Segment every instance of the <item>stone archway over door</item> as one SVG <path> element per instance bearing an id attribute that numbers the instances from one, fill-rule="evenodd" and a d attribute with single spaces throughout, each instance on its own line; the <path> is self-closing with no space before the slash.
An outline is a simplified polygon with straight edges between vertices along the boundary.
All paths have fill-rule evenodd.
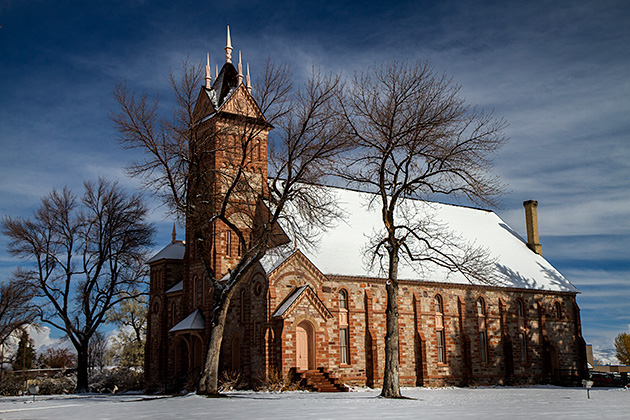
<path id="1" fill-rule="evenodd" d="M 296 328 L 296 368 L 299 370 L 309 370 L 315 368 L 314 333 L 313 325 L 307 321 L 302 321 Z"/>

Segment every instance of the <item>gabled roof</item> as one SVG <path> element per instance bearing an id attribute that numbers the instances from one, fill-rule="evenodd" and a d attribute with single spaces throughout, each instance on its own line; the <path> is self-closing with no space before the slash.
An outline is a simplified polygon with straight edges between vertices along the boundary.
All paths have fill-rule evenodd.
<path id="1" fill-rule="evenodd" d="M 299 304 L 305 297 L 320 314 L 325 319 L 333 318 L 332 314 L 328 310 L 325 305 L 309 285 L 304 285 L 294 289 L 277 308 L 272 315 L 274 317 L 279 317 L 283 318 L 289 315 Z"/>
<path id="2" fill-rule="evenodd" d="M 201 311 L 197 309 L 180 322 L 170 329 L 169 332 L 180 332 L 204 330 L 205 328 L 205 321 Z"/>
<path id="3" fill-rule="evenodd" d="M 216 93 L 214 96 L 213 104 L 217 110 L 222 106 L 226 99 L 239 84 L 238 79 L 238 72 L 232 63 L 226 62 L 221 69 L 212 87 L 212 91 Z"/>
<path id="4" fill-rule="evenodd" d="M 261 257 L 260 263 L 264 270 L 267 275 L 268 275 L 276 269 L 283 263 L 289 259 L 296 251 L 294 248 L 288 245 L 282 245 L 268 251 L 262 259 Z"/>
<path id="5" fill-rule="evenodd" d="M 185 247 L 184 243 L 180 241 L 176 241 L 168 245 L 160 251 L 147 261 L 147 265 L 161 260 L 183 260 L 185 251 Z"/>
<path id="6" fill-rule="evenodd" d="M 403 203 L 414 216 L 414 220 L 428 220 L 435 226 L 440 226 L 449 231 L 458 242 L 485 249 L 493 261 L 497 286 L 551 291 L 578 292 L 576 288 L 543 257 L 531 251 L 523 240 L 497 215 L 492 211 L 419 200 L 407 199 Z M 325 275 L 377 278 L 385 278 L 386 274 L 377 266 L 370 266 L 367 249 L 371 237 L 384 231 L 380 212 L 376 205 L 371 208 L 366 204 L 373 195 L 341 188 L 325 187 L 327 192 L 335 195 L 342 210 L 348 216 L 336 226 L 321 232 L 318 247 L 313 250 L 304 250 L 303 254 Z M 398 279 L 463 284 L 472 284 L 461 274 L 427 263 L 405 261 L 401 258 L 398 275 Z"/>
<path id="7" fill-rule="evenodd" d="M 245 85 L 239 79 L 238 73 L 231 62 L 226 62 L 223 66 L 220 72 L 211 88 L 202 86 L 198 97 L 196 103 L 193 115 L 197 123 L 202 123 L 214 117 L 217 113 L 224 112 L 227 114 L 238 114 L 253 118 L 260 124 L 273 128 L 266 120 L 260 108 Z"/>

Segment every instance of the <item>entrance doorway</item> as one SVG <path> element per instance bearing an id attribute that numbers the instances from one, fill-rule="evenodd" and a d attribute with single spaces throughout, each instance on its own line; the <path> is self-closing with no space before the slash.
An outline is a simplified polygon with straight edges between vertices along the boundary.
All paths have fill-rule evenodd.
<path id="1" fill-rule="evenodd" d="M 312 324 L 307 321 L 303 321 L 296 327 L 296 368 L 299 370 L 311 370 L 315 368 L 314 335 L 314 330 Z"/>

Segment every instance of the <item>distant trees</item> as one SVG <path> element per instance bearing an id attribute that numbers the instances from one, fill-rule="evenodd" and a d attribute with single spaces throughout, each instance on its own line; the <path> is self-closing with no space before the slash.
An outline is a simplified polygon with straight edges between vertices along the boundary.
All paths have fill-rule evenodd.
<path id="1" fill-rule="evenodd" d="M 33 368 L 34 361 L 36 361 L 36 354 L 33 341 L 26 330 L 22 329 L 18 345 L 13 362 L 12 366 L 14 370 L 25 370 Z"/>
<path id="2" fill-rule="evenodd" d="M 424 199 L 438 195 L 461 197 L 477 203 L 493 205 L 502 188 L 497 179 L 489 175 L 491 164 L 490 156 L 504 143 L 501 131 L 505 123 L 466 105 L 459 95 L 459 87 L 446 77 L 436 74 L 429 64 L 419 62 L 414 64 L 396 63 L 371 67 L 357 74 L 340 101 L 349 132 L 357 148 L 348 159 L 341 176 L 352 184 L 376 193 L 370 205 L 378 209 L 382 216 L 383 234 L 373 237 L 370 250 L 373 264 L 379 265 L 387 275 L 387 292 L 384 383 L 381 396 L 400 397 L 398 366 L 399 361 L 398 292 L 398 266 L 401 259 L 412 262 L 417 266 L 427 267 L 433 265 L 460 272 L 470 279 L 486 282 L 490 280 L 488 260 L 485 251 L 461 242 L 442 226 L 405 199 Z"/>
<path id="3" fill-rule="evenodd" d="M 114 310 L 108 315 L 108 322 L 114 324 L 118 329 L 118 333 L 112 340 L 110 347 L 107 352 L 107 358 L 111 363 L 121 367 L 142 367 L 144 363 L 144 349 L 146 337 L 148 301 L 146 295 L 142 295 L 135 299 L 124 301 Z"/>
<path id="4" fill-rule="evenodd" d="M 144 257 L 155 230 L 147 221 L 147 209 L 140 195 L 127 193 L 115 183 L 100 179 L 96 182 L 86 182 L 84 193 L 80 199 L 66 188 L 61 191 L 54 190 L 44 198 L 32 218 L 19 218 L 3 217 L 2 230 L 9 240 L 8 251 L 13 255 L 30 263 L 14 272 L 16 281 L 31 288 L 41 303 L 38 307 L 38 319 L 59 329 L 65 333 L 77 352 L 77 392 L 86 392 L 88 388 L 88 351 L 91 339 L 105 320 L 109 311 L 123 300 L 137 297 L 133 292 L 145 277 Z"/>
<path id="5" fill-rule="evenodd" d="M 619 360 L 621 364 L 630 365 L 630 334 L 626 333 L 621 333 L 616 336 L 614 343 L 616 351 L 616 356 L 618 360 Z"/>
<path id="6" fill-rule="evenodd" d="M 0 284 L 0 346 L 4 345 L 9 337 L 15 332 L 34 321 L 36 314 L 36 310 L 31 301 L 33 294 L 33 290 L 29 284 L 14 279 Z"/>
<path id="7" fill-rule="evenodd" d="M 202 105 L 196 103 L 202 80 L 201 68 L 184 63 L 181 80 L 171 76 L 171 83 L 176 99 L 174 119 L 159 116 L 157 101 L 149 101 L 146 96 L 138 98 L 121 85 L 113 92 L 120 108 L 113 116 L 123 147 L 144 150 L 146 159 L 129 167 L 130 173 L 143 179 L 147 187 L 167 204 L 173 212 L 186 221 L 191 249 L 200 261 L 212 292 L 213 308 L 211 319 L 206 320 L 212 327 L 207 356 L 198 389 L 198 393 L 211 394 L 218 392 L 219 356 L 227 312 L 232 296 L 250 271 L 269 249 L 288 240 L 279 227 L 280 220 L 295 240 L 308 243 L 311 223 L 325 227 L 338 215 L 332 199 L 316 187 L 324 178 L 333 172 L 339 154 L 349 146 L 342 134 L 344 122 L 335 108 L 335 99 L 341 87 L 339 78 L 323 75 L 315 71 L 301 89 L 295 88 L 288 68 L 267 63 L 252 91 L 256 105 L 249 100 L 246 86 L 239 81 L 231 85 L 230 106 L 221 108 L 206 121 L 199 120 L 207 116 Z M 229 232 L 239 250 L 228 273 L 216 271 L 211 259 L 214 251 L 214 233 Z M 277 128 L 269 139 L 269 167 L 271 179 L 266 179 L 267 167 L 259 168 L 255 164 L 261 160 L 260 142 L 273 125 Z M 223 83 L 228 83 L 233 68 L 223 76 Z M 297 224 L 291 214 L 300 216 L 305 223 Z"/>
<path id="8" fill-rule="evenodd" d="M 69 348 L 49 347 L 38 356 L 38 364 L 43 368 L 70 368 L 76 366 L 77 356 Z"/>
<path id="9" fill-rule="evenodd" d="M 96 371 L 101 372 L 107 363 L 106 357 L 108 342 L 107 338 L 103 332 L 98 329 L 93 335 L 89 343 L 87 353 L 87 363 L 89 375 L 93 375 Z"/>

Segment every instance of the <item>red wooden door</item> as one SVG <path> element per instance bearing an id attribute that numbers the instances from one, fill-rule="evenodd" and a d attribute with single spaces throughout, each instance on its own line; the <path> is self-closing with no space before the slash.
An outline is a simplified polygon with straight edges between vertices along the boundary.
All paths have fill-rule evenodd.
<path id="1" fill-rule="evenodd" d="M 309 339 L 308 334 L 308 329 L 305 325 L 301 324 L 297 326 L 296 333 L 296 366 L 298 370 L 308 370 L 309 366 L 309 347 L 308 343 Z"/>

